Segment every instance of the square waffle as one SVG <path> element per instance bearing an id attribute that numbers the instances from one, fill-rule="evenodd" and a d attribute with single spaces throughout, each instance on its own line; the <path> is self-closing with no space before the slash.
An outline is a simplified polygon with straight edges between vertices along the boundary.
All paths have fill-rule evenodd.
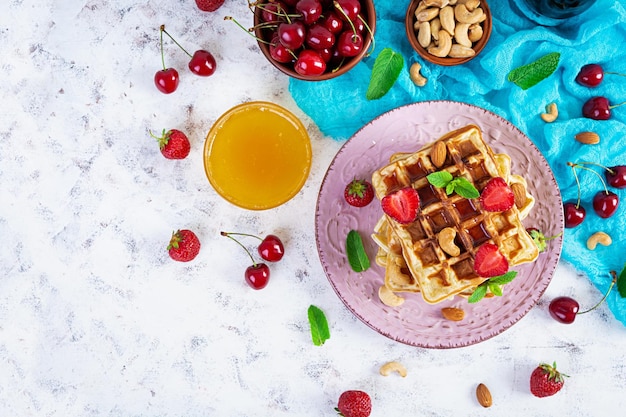
<path id="1" fill-rule="evenodd" d="M 445 144 L 447 151 L 446 161 L 439 168 L 435 167 L 430 157 L 432 142 L 415 153 L 394 155 L 389 164 L 374 172 L 372 182 L 379 199 L 399 189 L 410 186 L 417 190 L 420 198 L 420 209 L 416 221 L 402 225 L 385 214 L 374 230 L 375 240 L 381 248 L 376 261 L 386 267 L 385 285 L 393 291 L 419 291 L 426 302 L 436 303 L 458 294 L 467 294 L 486 279 L 477 275 L 473 267 L 473 260 L 478 247 L 487 242 L 494 243 L 512 266 L 535 260 L 538 255 L 538 249 L 521 223 L 521 219 L 527 215 L 534 201 L 528 193 L 526 204 L 503 212 L 488 212 L 483 210 L 478 199 L 467 199 L 455 193 L 447 195 L 444 189 L 436 188 L 429 183 L 426 177 L 430 173 L 442 170 L 450 172 L 454 177 L 465 176 L 480 192 L 492 177 L 502 177 L 510 184 L 517 182 L 525 184 L 523 177 L 510 174 L 510 158 L 502 154 L 496 156 L 483 139 L 478 127 L 470 125 L 444 135 L 438 140 Z M 455 243 L 460 249 L 459 256 L 451 256 L 443 250 L 439 243 L 439 232 L 450 227 L 456 231 Z"/>

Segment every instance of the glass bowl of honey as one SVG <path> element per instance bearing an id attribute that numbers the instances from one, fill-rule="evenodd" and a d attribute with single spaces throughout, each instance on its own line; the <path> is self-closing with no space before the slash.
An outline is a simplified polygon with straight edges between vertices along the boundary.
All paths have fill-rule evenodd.
<path id="1" fill-rule="evenodd" d="M 299 192 L 305 183 L 310 171 L 312 155 L 310 139 L 307 130 L 299 119 L 291 112 L 275 103 L 260 101 L 253 101 L 238 105 L 225 112 L 212 126 L 206 138 L 203 157 L 205 170 L 208 180 L 217 193 L 231 203 L 239 207 L 251 210 L 262 210 L 274 208 L 287 202 Z"/>

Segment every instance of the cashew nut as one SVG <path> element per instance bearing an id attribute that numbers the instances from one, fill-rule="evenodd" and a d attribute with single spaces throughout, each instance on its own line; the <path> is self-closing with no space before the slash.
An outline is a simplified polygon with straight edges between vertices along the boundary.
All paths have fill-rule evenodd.
<path id="1" fill-rule="evenodd" d="M 452 46 L 452 38 L 450 34 L 446 31 L 442 29 L 438 33 L 439 38 L 438 42 L 436 46 L 432 46 L 427 49 L 429 53 L 435 56 L 440 57 L 446 57 L 449 53 Z"/>
<path id="2" fill-rule="evenodd" d="M 433 19 L 438 16 L 439 12 L 439 8 L 427 8 L 415 14 L 417 22 L 429 21 Z"/>
<path id="3" fill-rule="evenodd" d="M 472 42 L 469 38 L 469 31 L 470 23 L 460 23 L 455 26 L 454 33 L 454 37 L 457 43 L 458 44 L 467 47 L 472 48 Z"/>
<path id="4" fill-rule="evenodd" d="M 431 42 L 431 23 L 426 21 L 419 23 L 418 34 L 418 42 L 423 48 L 427 48 Z"/>
<path id="5" fill-rule="evenodd" d="M 462 58 L 471 57 L 475 55 L 475 50 L 470 47 L 465 46 L 458 44 L 453 44 L 448 55 L 449 56 L 455 58 Z"/>
<path id="6" fill-rule="evenodd" d="M 379 371 L 382 376 L 387 376 L 394 372 L 398 373 L 402 377 L 406 377 L 407 371 L 405 367 L 400 363 L 396 361 L 392 361 L 384 364 L 380 367 Z"/>
<path id="7" fill-rule="evenodd" d="M 448 5 L 449 4 L 449 0 L 423 0 L 423 2 L 425 5 L 429 7 L 434 6 L 441 8 L 442 8 Z"/>
<path id="8" fill-rule="evenodd" d="M 469 28 L 468 33 L 468 37 L 471 42 L 476 42 L 482 38 L 483 34 L 483 29 L 481 25 L 479 24 L 471 24 Z"/>
<path id="9" fill-rule="evenodd" d="M 596 232 L 589 237 L 587 241 L 587 248 L 590 250 L 595 250 L 596 246 L 600 244 L 604 246 L 608 246 L 612 244 L 612 239 L 607 233 L 599 231 L 600 232 Z"/>
<path id="10" fill-rule="evenodd" d="M 454 8 L 454 14 L 457 21 L 461 23 L 468 23 L 472 24 L 480 22 L 483 18 L 484 13 L 482 8 L 477 8 L 472 11 L 469 11 L 465 4 L 457 4 Z"/>
<path id="11" fill-rule="evenodd" d="M 441 21 L 439 17 L 436 18 L 430 21 L 430 30 L 432 38 L 436 41 L 438 41 L 439 37 L 439 35 L 438 34 L 441 28 Z"/>
<path id="12" fill-rule="evenodd" d="M 558 115 L 558 109 L 556 103 L 551 103 L 546 106 L 546 113 L 541 113 L 541 117 L 545 122 L 549 123 L 553 122 L 557 119 Z"/>
<path id="13" fill-rule="evenodd" d="M 382 285 L 379 289 L 378 293 L 380 301 L 384 304 L 391 307 L 395 307 L 399 306 L 403 304 L 405 300 L 404 298 L 397 295 L 384 285 Z"/>
<path id="14" fill-rule="evenodd" d="M 464 4 L 468 11 L 470 11 L 470 12 L 474 10 L 480 6 L 480 0 L 466 0 Z"/>
<path id="15" fill-rule="evenodd" d="M 422 87 L 426 84 L 427 80 L 420 72 L 421 68 L 420 64 L 416 62 L 416 63 L 412 64 L 409 71 L 410 77 L 414 84 L 420 87 Z"/>
<path id="16" fill-rule="evenodd" d="M 454 240 L 456 236 L 456 230 L 451 227 L 447 227 L 439 232 L 438 238 L 438 242 L 442 250 L 451 256 L 460 256 L 460 248 L 455 244 Z"/>
<path id="17" fill-rule="evenodd" d="M 452 37 L 455 33 L 455 26 L 456 24 L 454 14 L 454 9 L 450 6 L 446 6 L 440 10 L 439 16 L 441 23 L 441 28 L 445 29 Z"/>

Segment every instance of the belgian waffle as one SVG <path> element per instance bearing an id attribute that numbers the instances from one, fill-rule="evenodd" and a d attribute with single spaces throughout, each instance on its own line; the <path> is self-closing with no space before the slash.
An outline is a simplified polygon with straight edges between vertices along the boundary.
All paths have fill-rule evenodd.
<path id="1" fill-rule="evenodd" d="M 467 199 L 455 194 L 447 195 L 444 189 L 439 189 L 431 185 L 425 177 L 430 173 L 442 170 L 448 171 L 455 177 L 464 176 L 480 191 L 491 178 L 500 176 L 510 184 L 519 183 L 526 185 L 524 178 L 510 173 L 510 158 L 505 154 L 494 155 L 492 150 L 483 140 L 479 127 L 470 125 L 445 135 L 438 140 L 446 144 L 447 154 L 444 164 L 438 168 L 434 166 L 429 154 L 434 142 L 411 154 L 397 154 L 392 157 L 390 163 L 373 173 L 372 182 L 379 199 L 401 188 L 410 186 L 416 189 L 420 197 L 420 208 L 417 220 L 404 226 L 385 214 L 378 223 L 373 237 L 380 247 L 377 262 L 386 268 L 385 285 L 394 292 L 420 292 L 427 303 L 436 303 L 457 294 L 466 295 L 486 279 L 476 274 L 473 268 L 474 256 L 479 246 L 487 241 L 496 244 L 511 266 L 533 261 L 538 255 L 538 249 L 521 223 L 532 207 L 534 201 L 528 193 L 525 203 L 504 212 L 488 212 L 482 209 L 478 199 Z M 439 233 L 446 228 L 453 228 L 456 232 L 455 244 L 460 248 L 460 254 L 454 257 L 445 252 L 439 243 Z"/>

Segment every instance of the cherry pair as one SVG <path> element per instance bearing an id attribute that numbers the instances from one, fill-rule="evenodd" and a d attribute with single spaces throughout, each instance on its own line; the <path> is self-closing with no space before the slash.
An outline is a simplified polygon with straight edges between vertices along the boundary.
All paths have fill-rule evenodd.
<path id="1" fill-rule="evenodd" d="M 604 302 L 615 285 L 618 279 L 617 273 L 614 271 L 609 271 L 612 277 L 612 281 L 607 291 L 599 302 L 590 309 L 583 311 L 579 311 L 580 307 L 578 302 L 571 297 L 563 296 L 558 297 L 552 300 L 549 305 L 549 312 L 552 318 L 561 323 L 568 324 L 573 323 L 577 315 L 584 314 L 594 310 Z"/>
<path id="2" fill-rule="evenodd" d="M 568 162 L 567 165 L 571 167 L 578 187 L 578 198 L 576 203 L 572 202 L 564 203 L 565 227 L 570 228 L 575 227 L 582 223 L 586 216 L 586 211 L 581 204 L 581 186 L 576 171 L 577 168 L 585 169 L 597 175 L 603 184 L 604 190 L 598 191 L 594 196 L 592 202 L 593 208 L 597 215 L 603 218 L 610 218 L 616 211 L 619 204 L 619 196 L 615 193 L 608 190 L 607 183 L 616 188 L 626 188 L 626 166 L 622 165 L 607 167 L 590 162 L 580 162 L 576 163 Z M 597 172 L 585 165 L 593 165 L 601 167 L 604 170 L 606 183 Z"/>
<path id="3" fill-rule="evenodd" d="M 611 116 L 611 110 L 626 103 L 626 102 L 611 105 L 606 97 L 600 96 L 595 96 L 586 101 L 583 106 L 582 109 L 583 116 L 595 120 L 608 120 Z M 582 67 L 576 77 L 576 82 L 584 86 L 593 88 L 598 86 L 603 80 L 605 74 L 611 74 L 621 76 L 626 76 L 626 74 L 622 74 L 613 72 L 605 72 L 602 66 L 598 64 L 587 64 Z"/>
<path id="4" fill-rule="evenodd" d="M 165 30 L 165 25 L 160 25 L 160 46 L 163 69 L 156 72 L 154 79 L 155 84 L 158 90 L 165 94 L 173 93 L 177 89 L 179 82 L 179 75 L 177 70 L 173 68 L 167 68 L 165 64 L 163 45 L 163 32 L 182 50 L 191 58 L 188 65 L 191 72 L 199 76 L 211 76 L 215 71 L 216 67 L 216 63 L 215 59 L 211 53 L 205 50 L 198 50 L 192 55 L 184 48 Z"/>
<path id="5" fill-rule="evenodd" d="M 263 238 L 254 235 L 242 233 L 238 233 L 220 232 L 221 235 L 231 239 L 241 246 L 252 260 L 252 265 L 246 268 L 244 276 L 246 281 L 251 288 L 258 290 L 262 289 L 268 284 L 270 276 L 270 270 L 267 264 L 263 263 L 257 263 L 250 252 L 240 241 L 233 237 L 233 235 L 251 237 L 261 240 L 261 243 L 257 246 L 257 251 L 260 257 L 266 261 L 271 262 L 276 262 L 282 259 L 284 252 L 284 246 L 281 240 L 276 236 L 271 234 Z"/>

